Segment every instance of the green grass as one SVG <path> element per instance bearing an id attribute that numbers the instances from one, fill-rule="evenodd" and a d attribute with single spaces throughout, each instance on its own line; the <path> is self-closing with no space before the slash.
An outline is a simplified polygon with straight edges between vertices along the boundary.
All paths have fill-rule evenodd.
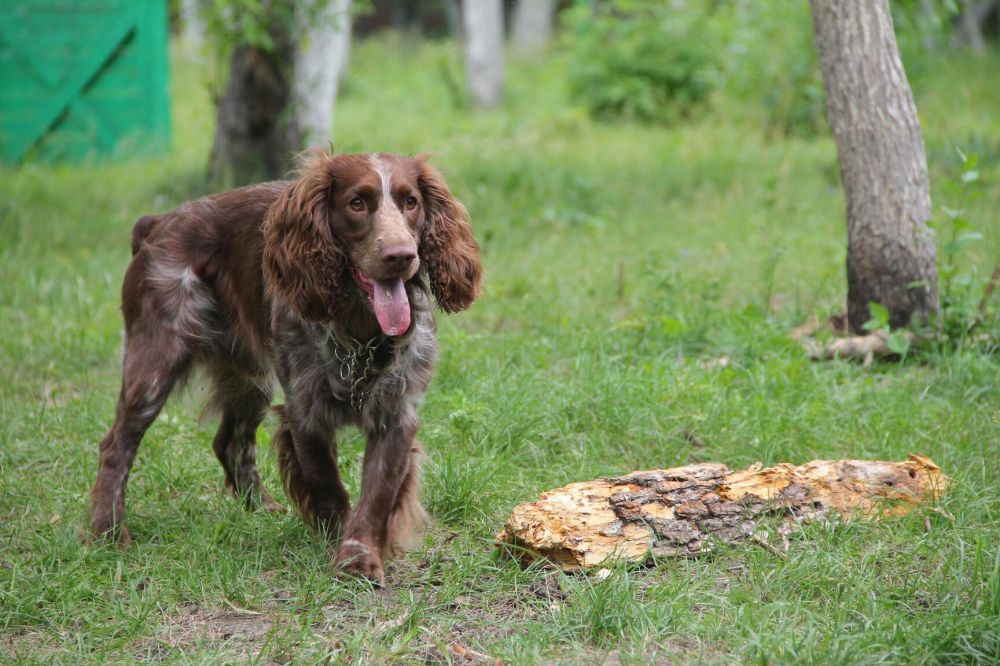
<path id="1" fill-rule="evenodd" d="M 213 120 L 203 65 L 181 52 L 174 54 L 175 150 L 165 158 L 78 166 L 29 165 L 0 175 L 0 661 L 57 662 L 256 660 L 262 662 L 444 660 L 453 642 L 513 662 L 681 661 L 786 663 L 997 662 L 1000 651 L 1000 363 L 980 351 L 930 352 L 897 364 L 811 363 L 786 332 L 813 312 L 826 314 L 844 301 L 845 232 L 835 148 L 828 135 L 813 140 L 770 138 L 724 99 L 700 122 L 670 129 L 594 123 L 566 100 L 559 58 L 534 68 L 514 63 L 504 112 L 470 115 L 453 93 L 461 71 L 452 45 L 383 41 L 358 47 L 336 117 L 338 149 L 437 153 L 436 161 L 471 212 L 488 272 L 487 292 L 468 313 L 441 320 L 442 361 L 422 410 L 421 436 L 429 452 L 424 495 L 437 520 L 420 548 L 389 568 L 387 590 L 334 577 L 324 545 L 293 516 L 246 513 L 222 490 L 222 475 L 210 447 L 212 423 L 199 427 L 200 385 L 169 404 L 144 441 L 130 483 L 128 504 L 134 545 L 127 551 L 81 543 L 99 440 L 112 419 L 119 378 L 119 293 L 133 220 L 201 194 Z M 940 513 L 927 510 L 876 524 L 814 524 L 796 535 L 784 562 L 759 548 L 735 547 L 709 557 L 667 562 L 655 570 L 615 568 L 607 580 L 521 568 L 495 553 L 492 538 L 513 505 L 566 482 L 640 469 L 716 460 L 731 466 L 842 457 L 902 459 L 911 451 L 929 455 L 956 481 Z M 922 116 L 937 207 L 947 204 L 946 184 L 958 174 L 957 145 L 979 153 L 985 192 L 968 214 L 985 237 L 964 259 L 982 278 L 1000 258 L 1000 89 L 995 84 L 1000 59 L 952 57 L 926 62 L 912 82 Z M 356 493 L 363 446 L 356 434 L 342 444 L 342 466 Z M 278 490 L 270 420 L 261 429 L 262 475 Z M 725 356 L 728 367 L 704 363 Z"/>

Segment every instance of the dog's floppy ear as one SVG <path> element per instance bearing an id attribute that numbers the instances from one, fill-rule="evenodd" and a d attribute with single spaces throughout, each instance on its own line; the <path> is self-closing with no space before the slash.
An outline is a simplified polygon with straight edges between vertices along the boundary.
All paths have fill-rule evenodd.
<path id="1" fill-rule="evenodd" d="M 479 254 L 479 247 L 473 235 L 467 212 L 462 203 L 455 199 L 440 173 L 422 157 L 418 159 L 419 171 L 418 183 L 424 200 L 425 212 L 425 223 L 420 244 L 421 263 L 426 267 L 430 281 L 430 286 L 440 308 L 449 313 L 459 312 L 469 307 L 479 295 L 483 271 Z"/>
<path id="2" fill-rule="evenodd" d="M 344 303 L 344 274 L 349 266 L 345 254 L 335 241 L 330 226 L 331 204 L 335 158 L 320 150 L 304 157 L 296 180 L 286 186 L 267 212 L 263 226 L 264 239 L 263 268 L 270 295 L 279 292 L 300 316 L 311 321 L 326 321 L 333 318 L 337 308 Z"/>

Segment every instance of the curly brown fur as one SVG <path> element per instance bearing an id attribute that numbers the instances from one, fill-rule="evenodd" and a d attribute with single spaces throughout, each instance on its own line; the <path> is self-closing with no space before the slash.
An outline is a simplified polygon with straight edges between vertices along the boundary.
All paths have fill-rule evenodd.
<path id="1" fill-rule="evenodd" d="M 423 160 L 420 163 L 419 183 L 426 200 L 428 223 L 424 229 L 421 245 L 421 256 L 430 278 L 431 288 L 439 305 L 445 312 L 454 313 L 468 308 L 479 295 L 483 271 L 479 256 L 479 247 L 473 235 L 467 212 L 463 204 L 454 198 L 439 172 Z"/>
<path id="2" fill-rule="evenodd" d="M 263 227 L 264 243 L 263 268 L 270 295 L 278 293 L 305 319 L 312 321 L 325 321 L 333 318 L 344 300 L 345 279 L 348 263 L 343 251 L 334 240 L 330 226 L 330 191 L 334 181 L 333 168 L 335 160 L 325 153 L 315 153 L 306 157 L 297 181 L 285 188 L 268 211 Z"/>

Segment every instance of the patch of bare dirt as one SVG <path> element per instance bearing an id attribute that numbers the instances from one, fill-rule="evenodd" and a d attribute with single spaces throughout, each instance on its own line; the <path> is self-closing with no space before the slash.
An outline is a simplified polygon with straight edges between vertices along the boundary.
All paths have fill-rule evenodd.
<path id="1" fill-rule="evenodd" d="M 249 611 L 210 609 L 187 605 L 178 613 L 165 616 L 156 635 L 135 646 L 131 653 L 133 657 L 151 661 L 165 660 L 171 648 L 189 648 L 199 644 L 210 643 L 221 657 L 242 660 L 256 655 L 275 622 L 268 614 Z"/>

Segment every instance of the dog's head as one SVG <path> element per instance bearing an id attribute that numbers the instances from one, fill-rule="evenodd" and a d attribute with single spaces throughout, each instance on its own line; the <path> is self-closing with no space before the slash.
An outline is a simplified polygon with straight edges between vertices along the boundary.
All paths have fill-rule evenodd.
<path id="1" fill-rule="evenodd" d="M 313 321 L 328 321 L 336 317 L 349 289 L 358 288 L 365 294 L 385 335 L 402 335 L 410 328 L 411 312 L 406 283 L 424 269 L 439 307 L 450 314 L 467 308 L 478 296 L 483 273 L 478 250 L 464 206 L 454 198 L 440 174 L 422 157 L 412 158 L 382 153 L 332 156 L 324 152 L 313 152 L 305 158 L 296 179 L 286 187 L 268 211 L 264 224 L 264 269 L 269 289 L 280 293 L 303 318 Z"/>

